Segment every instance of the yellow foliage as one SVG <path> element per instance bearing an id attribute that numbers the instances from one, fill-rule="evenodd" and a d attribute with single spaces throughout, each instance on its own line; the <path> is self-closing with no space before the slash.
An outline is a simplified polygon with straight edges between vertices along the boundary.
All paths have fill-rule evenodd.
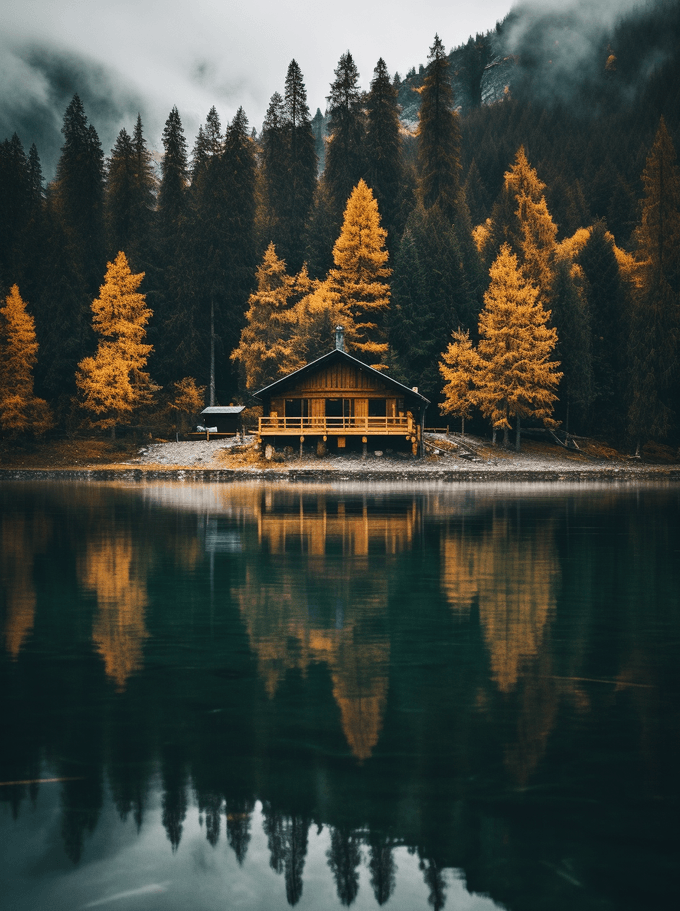
<path id="1" fill-rule="evenodd" d="M 186 377 L 171 385 L 172 396 L 168 401 L 167 406 L 170 412 L 175 414 L 177 420 L 181 423 L 182 418 L 188 416 L 199 413 L 203 407 L 206 386 L 198 386 L 194 378 Z"/>
<path id="2" fill-rule="evenodd" d="M 482 253 L 488 241 L 492 227 L 492 223 L 491 218 L 487 218 L 485 222 L 475 227 L 472 232 L 472 238 L 477 248 L 478 252 Z"/>
<path id="3" fill-rule="evenodd" d="M 119 252 L 114 263 L 108 263 L 104 284 L 100 287 L 100 296 L 92 303 L 93 327 L 100 337 L 98 349 L 94 357 L 85 358 L 78 366 L 76 383 L 83 397 L 81 406 L 97 417 L 97 426 L 114 428 L 121 418 L 149 400 L 152 389 L 148 374 L 143 371 L 153 347 L 145 343 L 147 324 L 152 314 L 145 304 L 145 296 L 137 291 L 145 273 L 132 274 L 124 253 Z"/>
<path id="4" fill-rule="evenodd" d="M 490 270 L 491 283 L 484 297 L 484 304 L 479 323 L 480 342 L 478 348 L 480 368 L 477 374 L 475 397 L 484 415 L 490 417 L 495 427 L 509 428 L 511 415 L 522 417 L 533 416 L 550 425 L 556 387 L 562 375 L 557 369 L 559 363 L 549 359 L 557 343 L 556 329 L 546 326 L 551 313 L 543 308 L 538 291 L 524 276 L 513 253 L 505 243 Z"/>
<path id="5" fill-rule="evenodd" d="M 463 332 L 459 329 L 452 334 L 453 341 L 449 345 L 442 357 L 439 367 L 440 371 L 446 382 L 443 391 L 446 400 L 440 407 L 443 412 L 452 414 L 460 417 L 464 420 L 471 416 L 471 410 L 475 400 L 474 391 L 474 379 L 479 366 L 479 358 L 471 342 L 468 331 Z"/>
<path id="6" fill-rule="evenodd" d="M 239 346 L 233 351 L 231 358 L 240 364 L 245 376 L 246 389 L 254 390 L 269 384 L 285 372 L 284 365 L 291 363 L 293 342 L 292 338 L 298 331 L 299 313 L 294 312 L 295 305 L 313 290 L 314 284 L 308 275 L 306 264 L 296 277 L 287 275 L 285 262 L 277 256 L 274 244 L 270 243 L 257 270 L 257 291 L 250 295 L 245 327 L 242 331 Z"/>
<path id="7" fill-rule="evenodd" d="M 388 280 L 392 270 L 387 267 L 388 253 L 384 246 L 387 233 L 381 226 L 377 203 L 370 188 L 361 179 L 350 195 L 345 211 L 343 225 L 333 251 L 335 268 L 330 271 L 327 280 L 327 293 L 338 296 L 342 304 L 352 314 L 356 336 L 349 346 L 358 356 L 377 369 L 383 369 L 388 349 L 387 340 L 386 315 L 390 305 L 390 291 Z"/>
<path id="8" fill-rule="evenodd" d="M 574 260 L 580 253 L 587 243 L 592 233 L 592 227 L 581 227 L 570 237 L 566 238 L 556 246 L 556 258 L 561 260 L 565 259 L 570 260 Z"/>
<path id="9" fill-rule="evenodd" d="M 4 431 L 12 433 L 30 432 L 37 435 L 44 433 L 54 425 L 49 407 L 45 401 L 33 395 L 33 368 L 37 360 L 38 344 L 36 338 L 34 321 L 21 297 L 18 286 L 14 284 L 11 289 L 0 312 L 0 425 Z"/>

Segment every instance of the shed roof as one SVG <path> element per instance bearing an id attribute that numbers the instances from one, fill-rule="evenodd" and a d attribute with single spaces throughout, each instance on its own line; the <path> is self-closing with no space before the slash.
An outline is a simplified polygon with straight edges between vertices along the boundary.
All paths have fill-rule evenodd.
<path id="1" fill-rule="evenodd" d="M 203 415 L 228 415 L 239 414 L 244 410 L 245 406 L 241 405 L 239 406 L 210 406 L 205 408 L 201 413 Z"/>
<path id="2" fill-rule="evenodd" d="M 431 402 L 424 396 L 394 379 L 384 372 L 376 370 L 339 348 L 334 348 L 333 350 L 254 393 L 255 398 L 267 397 L 284 392 L 289 385 L 293 385 L 309 374 L 338 360 L 347 360 L 365 372 L 375 374 L 384 384 L 393 389 L 405 398 L 418 400 L 421 405 L 427 405 Z"/>

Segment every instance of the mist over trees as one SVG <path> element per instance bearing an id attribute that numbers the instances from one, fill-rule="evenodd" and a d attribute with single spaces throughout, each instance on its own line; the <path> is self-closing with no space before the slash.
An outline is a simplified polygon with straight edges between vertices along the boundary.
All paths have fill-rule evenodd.
<path id="1" fill-rule="evenodd" d="M 34 396 L 48 403 L 61 430 L 82 421 L 76 386 L 77 366 L 98 350 L 90 313 L 108 267 L 122 251 L 133 273 L 146 273 L 141 288 L 148 310 L 149 374 L 166 390 L 189 379 L 214 403 L 228 404 L 333 343 L 326 331 L 339 315 L 337 252 L 348 202 L 362 182 L 376 207 L 377 223 L 366 230 L 383 232 L 376 288 L 346 304 L 349 344 L 355 331 L 366 335 L 355 353 L 387 368 L 397 380 L 416 386 L 438 407 L 485 426 L 475 403 L 448 405 L 439 365 L 454 335 L 475 347 L 492 265 L 506 243 L 523 277 L 538 292 L 556 340 L 554 355 L 561 373 L 552 418 L 572 432 L 599 434 L 633 446 L 651 440 L 680 441 L 680 251 L 677 149 L 680 132 L 680 13 L 676 5 L 660 1 L 622 17 L 615 26 L 592 28 L 575 57 L 569 88 L 558 84 L 569 66 L 563 50 L 552 60 L 544 36 L 561 34 L 558 18 L 513 12 L 496 30 L 448 53 L 438 34 L 419 73 L 392 74 L 382 56 L 364 83 L 349 49 L 337 62 L 325 112 L 310 113 L 302 69 L 294 58 L 272 97 L 260 135 L 253 131 L 242 108 L 224 128 L 213 106 L 191 145 L 174 106 L 163 131 L 160 167 L 156 168 L 140 116 L 122 129 L 107 156 L 77 94 L 64 112 L 62 148 L 54 180 L 45 187 L 37 148 L 26 151 L 16 133 L 0 143 L 0 298 L 17 285 L 29 303 L 38 347 L 33 368 Z"/>

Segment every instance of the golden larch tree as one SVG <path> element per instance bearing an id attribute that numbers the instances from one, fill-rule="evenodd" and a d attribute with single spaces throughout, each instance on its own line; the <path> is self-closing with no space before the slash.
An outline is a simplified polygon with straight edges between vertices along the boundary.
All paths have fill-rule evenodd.
<path id="1" fill-rule="evenodd" d="M 518 149 L 514 162 L 504 176 L 503 188 L 498 202 L 494 208 L 491 223 L 487 232 L 477 230 L 477 237 L 485 247 L 491 246 L 495 253 L 503 242 L 507 242 L 518 256 L 525 273 L 536 285 L 543 295 L 548 295 L 554 276 L 557 228 L 548 209 L 544 194 L 546 186 L 528 160 L 523 146 Z"/>
<path id="2" fill-rule="evenodd" d="M 26 304 L 21 297 L 18 286 L 14 284 L 5 300 L 4 305 L 0 310 L 0 423 L 3 433 L 15 434 L 29 432 L 40 435 L 53 425 L 50 409 L 46 402 L 34 395 L 33 368 L 37 361 L 38 345 L 33 317 L 28 313 Z"/>
<path id="3" fill-rule="evenodd" d="M 516 448 L 520 449 L 520 418 L 527 417 L 542 420 L 547 427 L 552 423 L 551 417 L 556 396 L 554 391 L 562 375 L 558 370 L 559 362 L 550 359 L 557 343 L 556 330 L 547 326 L 550 314 L 542 305 L 537 288 L 524 277 L 517 258 L 505 243 L 490 270 L 491 283 L 484 297 L 484 307 L 480 315 L 478 352 L 480 365 L 477 375 L 475 397 L 484 415 L 490 418 L 494 428 L 504 428 L 507 437 L 511 417 L 516 417 Z"/>
<path id="4" fill-rule="evenodd" d="M 297 276 L 288 275 L 285 262 L 278 257 L 274 244 L 270 243 L 256 272 L 257 290 L 249 296 L 245 327 L 242 331 L 239 346 L 231 353 L 231 358 L 240 364 L 245 386 L 248 390 L 258 389 L 272 382 L 282 374 L 291 357 L 291 336 L 295 333 L 299 315 L 294 312 L 295 305 L 313 289 L 305 265 Z"/>
<path id="5" fill-rule="evenodd" d="M 439 367 L 441 373 L 446 382 L 443 391 L 445 400 L 440 407 L 441 411 L 461 418 L 463 436 L 465 431 L 465 420 L 470 418 L 475 400 L 474 384 L 479 365 L 479 357 L 472 344 L 468 330 L 463 332 L 460 328 L 452 333 L 452 339 L 443 355 Z"/>
<path id="6" fill-rule="evenodd" d="M 378 206 L 372 191 L 361 179 L 350 195 L 345 211 L 343 225 L 333 250 L 334 268 L 329 272 L 326 284 L 330 293 L 338 295 L 340 301 L 352 315 L 356 337 L 350 346 L 360 359 L 376 369 L 385 369 L 388 348 L 387 339 L 387 315 L 390 303 L 390 287 L 388 281 L 392 271 L 387 265 L 388 253 L 385 247 L 387 232 L 381 227 Z"/>
<path id="7" fill-rule="evenodd" d="M 82 407 L 95 416 L 94 425 L 110 429 L 114 438 L 116 424 L 150 399 L 153 388 L 148 374 L 144 370 L 153 347 L 146 343 L 146 326 L 153 312 L 146 306 L 145 295 L 137 291 L 144 277 L 144 273 L 132 274 L 125 255 L 121 250 L 113 263 L 108 263 L 104 283 L 100 288 L 99 297 L 92 302 L 93 327 L 100 339 L 95 357 L 86 357 L 78 366 L 76 384 L 82 395 Z"/>

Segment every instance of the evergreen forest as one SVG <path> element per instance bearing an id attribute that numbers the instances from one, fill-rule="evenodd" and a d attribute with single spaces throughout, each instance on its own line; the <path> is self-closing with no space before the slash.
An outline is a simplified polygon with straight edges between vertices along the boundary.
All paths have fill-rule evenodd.
<path id="1" fill-rule="evenodd" d="M 107 154 L 77 93 L 63 114 L 63 142 L 54 180 L 45 182 L 36 145 L 26 149 L 17 133 L 0 143 L 0 425 L 3 435 L 149 424 L 162 413 L 199 411 L 203 404 L 253 403 L 250 393 L 332 348 L 334 324 L 344 323 L 350 353 L 428 396 L 428 422 L 469 420 L 482 432 L 544 424 L 635 448 L 649 441 L 680 444 L 680 88 L 680 5 L 658 0 L 628 12 L 565 72 L 565 56 L 553 64 L 550 36 L 571 26 L 560 13 L 545 13 L 512 42 L 521 8 L 492 30 L 449 52 L 437 34 L 422 66 L 401 76 L 380 57 L 372 74 L 360 74 L 349 50 L 338 61 L 323 111 L 309 108 L 303 72 L 294 58 L 273 95 L 259 133 L 242 108 L 225 124 L 214 106 L 192 141 L 175 106 L 167 116 L 159 154 L 151 147 L 140 116 L 121 131 Z M 514 362 L 499 355 L 516 346 Z"/>

